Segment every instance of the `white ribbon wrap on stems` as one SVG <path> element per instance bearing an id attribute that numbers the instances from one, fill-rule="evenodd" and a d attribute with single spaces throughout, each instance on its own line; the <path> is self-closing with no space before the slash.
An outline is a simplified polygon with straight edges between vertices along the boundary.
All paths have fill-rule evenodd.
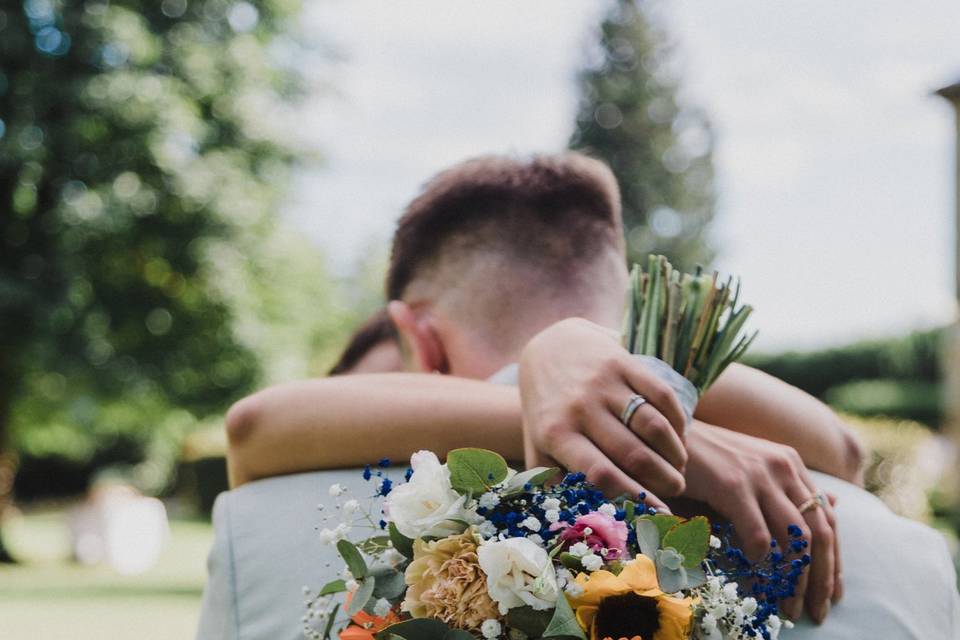
<path id="1" fill-rule="evenodd" d="M 661 359 L 648 355 L 635 355 L 652 373 L 669 386 L 675 393 L 685 414 L 687 427 L 691 423 L 694 411 L 699 398 L 696 387 L 686 378 Z"/>

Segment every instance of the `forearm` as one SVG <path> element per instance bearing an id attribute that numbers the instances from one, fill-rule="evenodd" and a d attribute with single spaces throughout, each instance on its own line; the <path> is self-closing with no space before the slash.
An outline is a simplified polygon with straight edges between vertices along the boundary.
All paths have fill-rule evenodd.
<path id="1" fill-rule="evenodd" d="M 268 388 L 235 404 L 226 417 L 229 440 L 228 459 L 232 487 L 267 476 L 317 469 L 359 466 L 384 457 L 403 461 L 419 449 L 430 449 L 442 456 L 452 448 L 478 446 L 497 451 L 510 460 L 523 460 L 519 394 L 516 388 L 454 377 L 422 374 L 393 373 L 344 376 L 295 382 Z"/>
<path id="2" fill-rule="evenodd" d="M 791 446 L 797 450 L 807 467 L 856 483 L 861 483 L 860 470 L 863 455 L 858 441 L 851 431 L 829 407 L 806 393 L 758 370 L 736 364 L 730 366 L 703 396 L 698 404 L 695 414 L 698 419 L 736 431 Z"/>

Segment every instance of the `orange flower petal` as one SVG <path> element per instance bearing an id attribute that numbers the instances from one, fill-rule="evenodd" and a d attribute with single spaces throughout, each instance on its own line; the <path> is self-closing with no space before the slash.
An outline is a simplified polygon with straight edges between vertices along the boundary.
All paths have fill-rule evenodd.
<path id="1" fill-rule="evenodd" d="M 374 640 L 374 636 L 372 632 L 357 626 L 350 626 L 340 632 L 339 636 L 340 640 Z"/>

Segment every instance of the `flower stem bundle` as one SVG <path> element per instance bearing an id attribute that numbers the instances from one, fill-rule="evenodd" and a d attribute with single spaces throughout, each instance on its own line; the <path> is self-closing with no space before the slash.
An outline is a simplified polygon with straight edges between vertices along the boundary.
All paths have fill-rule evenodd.
<path id="1" fill-rule="evenodd" d="M 701 394 L 711 385 L 727 366 L 741 357 L 755 338 L 756 332 L 748 336 L 742 330 L 753 308 L 748 305 L 738 305 L 740 289 L 739 279 L 734 283 L 731 277 L 718 285 L 718 274 L 705 275 L 699 267 L 694 274 L 680 274 L 664 256 L 650 255 L 645 271 L 639 264 L 633 266 L 623 333 L 624 346 L 632 353 L 653 356 L 665 362 L 691 382 Z"/>

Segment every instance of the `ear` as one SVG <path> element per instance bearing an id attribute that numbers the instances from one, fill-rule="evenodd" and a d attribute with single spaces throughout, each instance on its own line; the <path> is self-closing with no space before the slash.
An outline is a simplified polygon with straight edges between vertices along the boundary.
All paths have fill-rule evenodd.
<path id="1" fill-rule="evenodd" d="M 395 300 L 388 303 L 387 308 L 390 318 L 396 327 L 403 343 L 408 351 L 407 364 L 417 371 L 428 373 L 434 372 L 449 373 L 449 367 L 443 341 L 437 333 L 428 313 L 416 311 L 403 301 Z"/>

